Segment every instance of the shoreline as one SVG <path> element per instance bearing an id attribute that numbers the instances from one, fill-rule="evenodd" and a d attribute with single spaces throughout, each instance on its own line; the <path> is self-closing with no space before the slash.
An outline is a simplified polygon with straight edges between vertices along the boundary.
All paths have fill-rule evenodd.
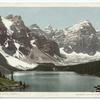
<path id="1" fill-rule="evenodd" d="M 2 92 L 11 91 L 19 89 L 24 89 L 29 85 L 25 85 L 27 84 L 20 82 L 22 81 L 18 82 L 13 80 L 11 80 L 7 78 L 0 77 L 0 91 Z"/>

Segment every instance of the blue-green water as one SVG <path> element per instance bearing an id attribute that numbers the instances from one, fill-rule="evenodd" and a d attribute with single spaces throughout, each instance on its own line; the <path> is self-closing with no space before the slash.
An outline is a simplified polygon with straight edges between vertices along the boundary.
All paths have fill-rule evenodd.
<path id="1" fill-rule="evenodd" d="M 95 76 L 83 75 L 78 74 L 74 72 L 39 72 L 31 71 L 28 71 L 24 72 L 15 72 L 14 74 L 14 78 L 16 81 L 20 81 L 25 82 L 25 83 L 30 85 L 30 86 L 24 89 L 15 90 L 18 91 L 33 92 L 94 92 L 95 90 L 94 86 L 98 85 L 99 83 L 100 85 L 100 78 Z M 7 76 L 10 77 L 10 76 L 11 75 Z"/>

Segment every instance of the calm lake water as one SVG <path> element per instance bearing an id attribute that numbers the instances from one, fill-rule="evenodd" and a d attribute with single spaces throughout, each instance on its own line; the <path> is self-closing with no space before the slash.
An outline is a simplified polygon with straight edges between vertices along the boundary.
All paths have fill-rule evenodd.
<path id="1" fill-rule="evenodd" d="M 94 92 L 95 90 L 94 86 L 98 85 L 99 83 L 100 85 L 100 78 L 95 76 L 85 75 L 81 75 L 74 72 L 42 72 L 28 71 L 24 72 L 26 71 L 22 72 L 15 72 L 14 74 L 14 78 L 16 81 L 20 81 L 25 82 L 25 83 L 30 85 L 30 86 L 24 89 L 19 90 L 15 90 L 18 91 L 33 92 Z M 11 75 L 7 76 L 10 77 L 10 76 Z"/>

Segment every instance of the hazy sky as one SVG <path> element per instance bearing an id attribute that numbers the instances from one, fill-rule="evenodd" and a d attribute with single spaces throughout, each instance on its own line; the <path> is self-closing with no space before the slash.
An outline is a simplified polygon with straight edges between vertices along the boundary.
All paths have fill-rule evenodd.
<path id="1" fill-rule="evenodd" d="M 66 8 L 68 7 L 64 8 L 58 8 L 60 7 L 54 8 L 56 7 L 52 8 L 47 7 L 41 8 L 37 7 L 35 8 L 0 8 L 0 15 L 3 16 L 7 16 L 9 14 L 17 15 L 21 15 L 26 25 L 29 26 L 32 24 L 37 24 L 41 27 L 43 28 L 49 25 L 53 25 L 51 26 L 58 28 L 63 28 L 79 23 L 81 21 L 87 20 L 91 21 L 91 22 L 96 29 L 100 29 L 100 8 L 76 8 L 72 7 Z"/>

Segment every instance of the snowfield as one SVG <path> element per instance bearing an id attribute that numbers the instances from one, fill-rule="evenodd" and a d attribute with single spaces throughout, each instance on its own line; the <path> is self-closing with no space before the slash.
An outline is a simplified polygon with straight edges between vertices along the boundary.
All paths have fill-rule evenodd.
<path id="1" fill-rule="evenodd" d="M 79 53 L 79 54 L 75 52 L 73 52 L 69 54 L 67 53 L 63 50 L 65 48 L 60 48 L 60 53 L 65 56 L 66 56 L 66 60 L 65 57 L 62 62 L 61 62 L 58 64 L 63 66 L 70 65 L 74 65 L 78 64 L 83 63 L 94 61 L 96 61 L 100 60 L 100 52 L 96 52 L 96 54 L 92 56 L 91 56 L 87 54 Z M 18 59 L 5 53 L 1 48 L 0 46 L 0 53 L 4 56 L 8 63 L 10 65 L 15 68 L 19 69 L 20 70 L 27 70 L 36 68 L 38 65 L 39 64 L 35 63 L 30 64 L 21 60 Z"/>
<path id="2" fill-rule="evenodd" d="M 66 58 L 65 57 L 62 61 L 57 64 L 58 67 L 58 64 L 62 66 L 70 65 L 74 65 L 82 63 L 90 62 L 95 61 L 99 61 L 100 59 L 100 52 L 96 52 L 96 54 L 92 56 L 91 56 L 87 54 L 73 52 L 69 54 L 64 51 L 64 48 L 60 48 L 60 52 L 62 56 L 63 54 Z M 4 56 L 8 63 L 10 65 L 15 68 L 16 68 L 20 70 L 27 70 L 36 68 L 38 65 L 39 64 L 35 63 L 30 64 L 21 60 L 18 59 L 14 57 L 9 55 L 3 51 L 1 47 L 0 48 L 0 53 Z"/>
<path id="3" fill-rule="evenodd" d="M 29 64 L 25 62 L 11 56 L 7 54 L 1 49 L 0 48 L 0 53 L 4 56 L 8 63 L 10 65 L 15 68 L 16 68 L 20 70 L 24 70 L 33 69 L 39 65 L 35 63 L 31 64 Z"/>
<path id="4" fill-rule="evenodd" d="M 66 58 L 64 62 L 66 62 L 67 65 L 71 65 L 83 63 L 94 61 L 96 61 L 100 60 L 100 52 L 97 51 L 95 55 L 91 55 L 91 56 L 87 54 L 79 53 L 73 52 L 69 54 L 64 51 L 64 48 L 60 48 L 60 53 L 66 57 Z"/>

